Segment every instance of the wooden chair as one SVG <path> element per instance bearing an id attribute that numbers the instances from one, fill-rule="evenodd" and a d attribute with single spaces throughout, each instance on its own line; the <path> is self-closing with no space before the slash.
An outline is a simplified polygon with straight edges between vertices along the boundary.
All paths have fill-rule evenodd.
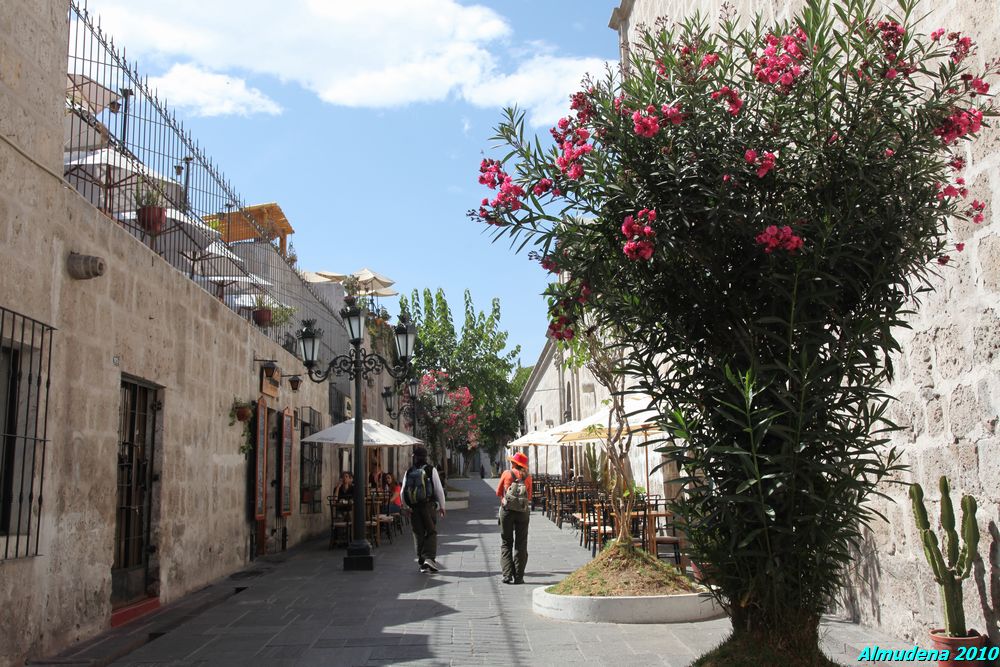
<path id="1" fill-rule="evenodd" d="M 675 523 L 671 517 L 659 517 L 660 512 L 651 512 L 646 533 L 647 537 L 647 548 L 650 553 L 655 555 L 659 558 L 671 558 L 678 567 L 682 564 L 682 538 L 678 535 Z"/>
<path id="2" fill-rule="evenodd" d="M 603 548 L 605 542 L 613 536 L 615 532 L 614 523 L 607 504 L 602 502 L 595 502 L 590 505 L 589 515 L 590 517 L 588 529 L 590 534 L 589 539 L 592 555 L 595 558 L 599 549 Z"/>
<path id="3" fill-rule="evenodd" d="M 350 512 L 343 506 L 338 504 L 336 496 L 327 496 L 327 500 L 330 510 L 330 540 L 329 549 L 335 548 L 335 546 L 342 545 L 346 546 L 351 540 L 351 529 Z M 342 536 L 342 541 L 338 541 L 338 536 Z"/>

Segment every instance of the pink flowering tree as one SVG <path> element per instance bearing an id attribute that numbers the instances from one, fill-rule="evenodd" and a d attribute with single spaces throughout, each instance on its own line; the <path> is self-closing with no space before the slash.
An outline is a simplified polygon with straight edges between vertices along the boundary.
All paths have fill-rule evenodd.
<path id="1" fill-rule="evenodd" d="M 466 452 L 478 445 L 479 433 L 477 418 L 473 405 L 473 397 L 468 387 L 462 386 L 455 389 L 449 389 L 449 374 L 443 371 L 433 371 L 423 375 L 420 380 L 417 399 L 418 427 L 420 434 L 430 444 L 433 461 L 444 466 L 451 450 Z M 439 388 L 446 390 L 444 407 L 437 407 L 434 396 Z"/>
<path id="2" fill-rule="evenodd" d="M 712 29 L 699 20 L 658 26 L 635 45 L 626 71 L 591 80 L 571 99 L 570 113 L 551 130 L 552 146 L 526 135 L 522 113 L 509 109 L 495 136 L 507 157 L 482 162 L 479 181 L 492 191 L 470 215 L 532 251 L 545 270 L 561 276 L 548 287 L 552 337 L 572 343 L 582 327 L 598 327 L 630 350 L 620 370 L 640 378 L 640 389 L 652 396 L 670 438 L 661 450 L 679 464 L 685 489 L 674 509 L 687 526 L 691 552 L 733 620 L 733 641 L 742 647 L 768 648 L 789 664 L 825 664 L 817 643 L 818 619 L 840 586 L 843 569 L 873 512 L 867 503 L 882 480 L 900 468 L 897 453 L 888 447 L 887 393 L 897 332 L 941 270 L 961 256 L 962 245 L 949 242 L 948 227 L 977 225 L 986 213 L 963 178 L 963 143 L 976 138 L 992 111 L 989 81 L 997 64 L 981 60 L 967 35 L 917 25 L 915 4 L 902 0 L 897 15 L 877 16 L 865 0 L 840 0 L 833 6 L 814 0 L 790 22 L 773 25 L 726 16 Z"/>

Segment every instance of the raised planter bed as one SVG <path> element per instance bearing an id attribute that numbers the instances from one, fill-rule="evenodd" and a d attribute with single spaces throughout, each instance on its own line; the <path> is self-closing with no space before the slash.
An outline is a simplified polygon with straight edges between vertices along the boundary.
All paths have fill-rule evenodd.
<path id="1" fill-rule="evenodd" d="M 695 593 L 663 596 L 633 596 L 609 597 L 557 595 L 546 592 L 545 586 L 533 590 L 532 603 L 533 611 L 539 615 L 560 620 L 584 622 L 631 623 L 653 624 L 703 621 L 722 617 L 724 612 L 709 595 Z"/>

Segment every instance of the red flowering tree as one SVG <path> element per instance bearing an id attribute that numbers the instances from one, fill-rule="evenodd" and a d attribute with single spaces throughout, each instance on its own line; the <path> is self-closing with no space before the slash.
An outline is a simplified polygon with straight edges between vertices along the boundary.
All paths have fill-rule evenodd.
<path id="1" fill-rule="evenodd" d="M 771 25 L 724 16 L 714 31 L 698 19 L 655 29 L 633 46 L 626 74 L 608 73 L 571 99 L 571 113 L 551 129 L 552 147 L 525 135 L 522 114 L 509 110 L 496 135 L 507 157 L 482 162 L 479 182 L 496 191 L 469 215 L 534 248 L 543 268 L 563 275 L 548 288 L 552 337 L 571 342 L 584 321 L 611 334 L 631 350 L 621 370 L 640 376 L 642 389 L 653 396 L 672 439 L 662 450 L 681 466 L 685 491 L 674 508 L 687 525 L 691 554 L 717 586 L 713 591 L 732 617 L 735 647 L 790 664 L 825 664 L 816 640 L 819 617 L 840 585 L 842 571 L 873 512 L 867 504 L 881 480 L 899 468 L 897 453 L 887 448 L 886 381 L 892 378 L 891 354 L 899 349 L 895 334 L 943 266 L 963 248 L 948 241 L 948 225 L 973 225 L 983 220 L 983 203 L 969 197 L 960 149 L 993 113 L 986 78 L 996 73 L 996 63 L 969 72 L 975 47 L 967 36 L 939 29 L 926 36 L 917 28 L 914 2 L 901 0 L 897 16 L 874 16 L 872 2 L 843 0 L 831 5 L 814 0 L 789 23 Z"/>
<path id="2" fill-rule="evenodd" d="M 417 401 L 418 429 L 431 446 L 433 460 L 443 466 L 450 450 L 468 451 L 470 447 L 477 446 L 479 436 L 477 418 L 473 408 L 473 397 L 468 387 L 462 386 L 453 390 L 448 389 L 449 383 L 449 374 L 442 371 L 432 371 L 421 376 Z M 444 405 L 440 408 L 436 406 L 435 395 L 439 387 L 446 392 Z"/>

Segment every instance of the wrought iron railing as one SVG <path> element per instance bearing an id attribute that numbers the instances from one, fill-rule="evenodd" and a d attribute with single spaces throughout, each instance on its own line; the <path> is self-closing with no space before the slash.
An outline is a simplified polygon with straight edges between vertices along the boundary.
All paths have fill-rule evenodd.
<path id="1" fill-rule="evenodd" d="M 79 0 L 71 0 L 65 121 L 64 177 L 114 223 L 128 230 L 176 268 L 278 342 L 294 352 L 294 332 L 302 319 L 313 319 L 328 333 L 322 342 L 325 359 L 348 351 L 342 322 L 331 307 L 301 275 L 287 240 L 290 227 L 276 204 L 249 206 L 142 76 Z"/>

